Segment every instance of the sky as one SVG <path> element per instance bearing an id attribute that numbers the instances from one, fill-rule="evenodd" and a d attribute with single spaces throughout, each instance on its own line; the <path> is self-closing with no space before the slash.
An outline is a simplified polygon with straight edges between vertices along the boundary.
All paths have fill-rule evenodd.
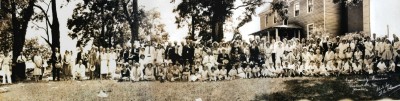
<path id="1" fill-rule="evenodd" d="M 371 0 L 371 7 L 370 11 L 371 15 L 371 33 L 376 33 L 377 35 L 377 37 L 387 35 L 388 31 L 387 30 L 387 26 L 389 26 L 389 39 L 393 39 L 392 34 L 396 34 L 396 36 L 400 36 L 400 0 Z"/>
<path id="2" fill-rule="evenodd" d="M 187 27 L 177 28 L 177 25 L 175 23 L 175 17 L 177 14 L 172 12 L 175 7 L 182 1 L 180 0 L 176 0 L 175 3 L 170 3 L 170 0 L 139 0 L 138 5 L 146 10 L 150 10 L 154 9 L 160 12 L 162 21 L 162 23 L 166 24 L 165 29 L 169 33 L 170 37 L 170 41 L 181 41 L 187 35 L 188 31 Z M 58 14 L 60 25 L 60 29 L 61 37 L 60 35 L 61 46 L 60 50 L 71 50 L 75 49 L 76 41 L 71 39 L 68 35 L 71 31 L 66 27 L 68 18 L 71 17 L 76 4 L 80 3 L 80 0 L 72 0 L 66 5 L 65 1 L 60 0 L 57 4 L 60 8 L 57 9 L 59 14 Z M 266 8 L 266 4 L 256 10 L 257 14 L 253 15 L 253 21 L 249 22 L 239 29 L 242 34 L 244 40 L 249 38 L 248 34 L 250 34 L 254 32 L 259 31 L 260 27 L 259 26 L 259 19 L 256 15 Z M 34 28 L 30 27 L 28 29 L 27 38 L 39 38 L 39 43 L 45 44 L 44 40 L 39 37 L 41 36 L 46 36 L 45 31 L 41 29 Z M 241 15 L 244 10 L 243 9 L 239 9 L 234 12 L 232 18 L 235 19 Z M 225 33 L 225 39 L 232 39 L 233 33 L 227 32 L 229 33 Z M 41 22 L 34 22 L 35 24 L 32 23 L 28 26 L 33 26 L 36 24 L 42 26 L 45 26 L 45 23 Z M 234 20 L 232 25 L 237 25 L 239 22 L 239 20 Z M 237 2 L 235 4 L 239 6 L 240 2 Z M 39 12 L 39 9 L 34 11 Z M 51 12 L 51 10 L 48 11 Z"/>
<path id="3" fill-rule="evenodd" d="M 397 19 L 400 18 L 400 9 L 395 9 L 400 7 L 400 0 L 386 0 L 383 3 L 382 0 L 371 0 L 371 33 L 377 33 L 377 36 L 381 36 L 386 35 L 387 31 L 387 24 L 390 28 L 390 33 L 397 33 L 398 36 L 400 36 L 400 20 Z M 183 37 L 187 36 L 188 31 L 187 27 L 185 27 L 178 29 L 176 24 L 174 23 L 176 14 L 171 11 L 178 5 L 181 0 L 175 0 L 175 3 L 170 3 L 171 0 L 139 0 L 138 5 L 144 7 L 145 10 L 149 10 L 154 9 L 160 12 L 162 21 L 165 25 L 166 32 L 168 32 L 170 36 L 170 41 L 182 41 Z M 61 36 L 60 35 L 61 46 L 60 51 L 69 50 L 75 50 L 76 40 L 72 40 L 68 35 L 71 31 L 67 27 L 67 20 L 71 17 L 76 4 L 83 0 L 72 0 L 66 5 L 65 0 L 57 0 L 58 11 L 58 15 L 60 24 L 60 28 Z M 251 36 L 248 35 L 255 32 L 260 31 L 260 24 L 259 17 L 256 15 L 270 6 L 268 4 L 264 4 L 264 5 L 256 9 L 256 13 L 253 17 L 253 20 L 242 27 L 239 30 L 242 35 L 244 40 L 248 40 Z M 28 29 L 27 38 L 39 38 L 39 42 L 42 44 L 45 44 L 44 40 L 39 37 L 42 36 L 46 36 L 44 30 L 29 27 Z M 242 13 L 245 10 L 241 9 L 233 11 L 233 21 L 232 25 L 236 25 L 240 22 L 237 19 Z M 225 39 L 232 39 L 233 34 L 229 32 L 225 32 Z M 33 22 L 38 25 L 45 26 L 44 22 Z M 235 5 L 240 5 L 240 0 L 236 0 L 239 2 L 235 2 Z M 31 22 L 29 26 L 35 25 Z M 270 0 L 264 0 L 267 1 L 272 1 Z M 35 12 L 39 12 L 38 10 Z"/>

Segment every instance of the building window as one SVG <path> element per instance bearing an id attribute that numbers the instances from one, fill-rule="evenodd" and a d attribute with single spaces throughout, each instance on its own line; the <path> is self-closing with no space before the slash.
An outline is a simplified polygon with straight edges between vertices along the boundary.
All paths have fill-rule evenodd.
<path id="1" fill-rule="evenodd" d="M 265 18 L 265 26 L 269 25 L 268 24 L 268 14 Z"/>
<path id="2" fill-rule="evenodd" d="M 314 24 L 312 23 L 313 24 L 308 24 L 307 27 L 307 36 L 308 38 L 311 34 L 312 36 L 312 34 L 314 30 Z"/>
<path id="3" fill-rule="evenodd" d="M 274 24 L 277 23 L 277 16 L 275 16 L 277 15 L 273 16 L 273 20 Z"/>
<path id="4" fill-rule="evenodd" d="M 297 2 L 293 5 L 295 5 L 294 8 L 294 15 L 295 17 L 299 15 L 300 13 L 300 4 L 301 3 Z"/>
<path id="5" fill-rule="evenodd" d="M 313 0 L 307 0 L 307 12 L 309 13 L 313 11 Z"/>
<path id="6" fill-rule="evenodd" d="M 284 19 L 283 21 L 283 25 L 288 25 L 288 19 Z"/>

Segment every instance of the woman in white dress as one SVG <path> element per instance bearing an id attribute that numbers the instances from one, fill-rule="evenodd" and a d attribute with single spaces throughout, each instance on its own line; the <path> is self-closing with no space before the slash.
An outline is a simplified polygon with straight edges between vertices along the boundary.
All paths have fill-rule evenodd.
<path id="1" fill-rule="evenodd" d="M 108 56 L 104 48 L 102 48 L 102 50 L 100 54 L 101 64 L 100 62 L 101 66 L 101 67 L 100 71 L 101 69 L 100 73 L 102 77 L 100 78 L 104 78 L 107 74 L 109 72 L 108 65 Z"/>
<path id="2" fill-rule="evenodd" d="M 117 66 L 116 62 L 117 56 L 116 52 L 115 52 L 114 48 L 111 48 L 108 54 L 109 55 L 108 58 L 108 63 L 109 73 L 110 73 L 112 78 L 114 78 L 116 76 L 115 73 Z"/>
<path id="3" fill-rule="evenodd" d="M 11 72 L 10 67 L 11 61 L 11 57 L 6 51 L 4 58 L 3 56 L 1 57 L 0 58 L 3 58 L 1 62 L 0 60 L 1 65 L 1 69 L 4 73 L 3 78 L 3 84 L 6 84 L 6 79 L 9 84 L 13 83 L 11 81 Z"/>
<path id="4" fill-rule="evenodd" d="M 70 79 L 70 78 L 72 75 L 71 71 L 72 71 L 71 53 L 69 51 L 65 51 L 64 57 L 63 60 L 64 65 L 63 63 L 63 70 L 64 68 L 63 72 L 65 77 L 65 79 Z"/>
<path id="5" fill-rule="evenodd" d="M 165 63 L 164 62 L 164 57 L 163 59 L 165 51 L 165 50 L 161 44 L 160 43 L 156 49 L 156 63 L 161 64 Z"/>
<path id="6" fill-rule="evenodd" d="M 35 78 L 35 81 L 38 82 L 39 80 L 39 76 L 42 75 L 42 71 L 41 69 L 43 64 L 43 60 L 42 56 L 41 56 L 39 51 L 38 50 L 36 54 L 35 54 L 33 58 L 33 63 L 34 61 L 35 66 L 33 74 Z"/>

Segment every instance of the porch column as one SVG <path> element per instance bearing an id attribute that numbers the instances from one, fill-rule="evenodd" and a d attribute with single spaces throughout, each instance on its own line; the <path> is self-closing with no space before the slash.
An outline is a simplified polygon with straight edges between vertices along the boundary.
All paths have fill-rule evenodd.
<path id="1" fill-rule="evenodd" d="M 275 31 L 275 39 L 277 42 L 279 38 L 280 41 L 280 38 L 278 34 L 278 28 L 276 28 Z"/>
<path id="2" fill-rule="evenodd" d="M 299 31 L 298 29 L 298 38 L 301 39 L 300 29 Z"/>
<path id="3" fill-rule="evenodd" d="M 267 31 L 267 39 L 268 37 L 267 41 L 270 42 L 270 33 L 271 32 Z"/>

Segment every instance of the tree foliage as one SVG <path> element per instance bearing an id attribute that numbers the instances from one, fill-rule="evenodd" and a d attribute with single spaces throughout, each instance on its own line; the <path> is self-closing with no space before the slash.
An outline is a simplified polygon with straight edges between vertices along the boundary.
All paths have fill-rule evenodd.
<path id="1" fill-rule="evenodd" d="M 265 3 L 263 0 L 240 0 L 240 1 L 240 5 L 235 5 L 235 2 L 239 0 L 184 0 L 172 11 L 177 13 L 176 18 L 176 23 L 178 24 L 178 28 L 180 28 L 186 24 L 193 26 L 195 31 L 197 31 L 199 36 L 202 36 L 202 41 L 207 41 L 212 39 L 214 41 L 222 41 L 223 37 L 224 29 L 223 27 L 227 19 L 231 18 L 234 11 L 244 7 L 244 12 L 242 16 L 241 22 L 237 26 L 238 29 L 246 23 L 251 21 L 252 17 L 255 13 L 255 9 Z M 174 2 L 174 0 L 171 1 Z"/>
<path id="2" fill-rule="evenodd" d="M 68 35 L 74 39 L 78 39 L 78 44 L 85 44 L 93 39 L 96 46 L 110 47 L 114 47 L 118 44 L 122 45 L 130 40 L 136 40 L 140 37 L 134 38 L 139 35 L 139 31 L 145 35 L 159 34 L 160 35 L 165 32 L 164 26 L 161 22 L 160 13 L 154 10 L 146 11 L 142 8 L 135 12 L 134 2 L 137 0 L 113 0 L 109 1 L 101 0 L 97 0 L 91 1 L 87 0 L 83 3 L 79 3 L 76 7 L 73 12 L 72 18 L 68 19 L 67 26 L 73 32 Z M 135 28 L 137 24 L 141 29 Z"/>
<path id="3" fill-rule="evenodd" d="M 13 61 L 15 64 L 16 58 L 16 56 L 20 55 L 21 50 L 22 51 L 24 43 L 25 43 L 25 38 L 27 31 L 28 24 L 31 20 L 32 16 L 35 14 L 33 9 L 34 5 L 36 2 L 36 0 L 2 0 L 1 3 L 2 17 L 5 16 L 10 16 L 10 19 L 7 20 L 11 22 L 10 24 L 12 26 L 1 31 L 8 31 L 5 33 L 12 33 L 12 41 Z"/>
<path id="4" fill-rule="evenodd" d="M 92 39 L 94 39 L 94 44 L 98 46 L 109 47 L 118 43 L 122 40 L 113 37 L 117 37 L 116 34 L 121 34 L 126 33 L 126 27 L 127 23 L 125 18 L 123 14 L 124 10 L 119 5 L 126 1 L 120 0 L 107 1 L 95 0 L 91 1 L 85 0 L 85 2 L 77 4 L 73 12 L 72 18 L 68 19 L 67 26 L 73 32 L 68 35 L 73 39 L 78 39 L 78 45 L 84 45 Z M 115 40 L 110 40 L 111 37 Z M 120 37 L 118 38 L 124 38 Z"/>
<path id="5" fill-rule="evenodd" d="M 354 6 L 362 2 L 364 0 L 333 0 L 334 3 L 346 4 L 344 5 L 348 6 Z"/>
<path id="6" fill-rule="evenodd" d="M 270 2 L 270 12 L 268 12 L 268 16 L 269 14 L 270 16 L 274 14 L 278 14 L 275 16 L 279 19 L 278 20 L 282 21 L 286 19 L 288 19 L 288 14 L 287 16 L 288 10 L 288 2 L 285 0 L 272 0 L 274 1 Z"/>

